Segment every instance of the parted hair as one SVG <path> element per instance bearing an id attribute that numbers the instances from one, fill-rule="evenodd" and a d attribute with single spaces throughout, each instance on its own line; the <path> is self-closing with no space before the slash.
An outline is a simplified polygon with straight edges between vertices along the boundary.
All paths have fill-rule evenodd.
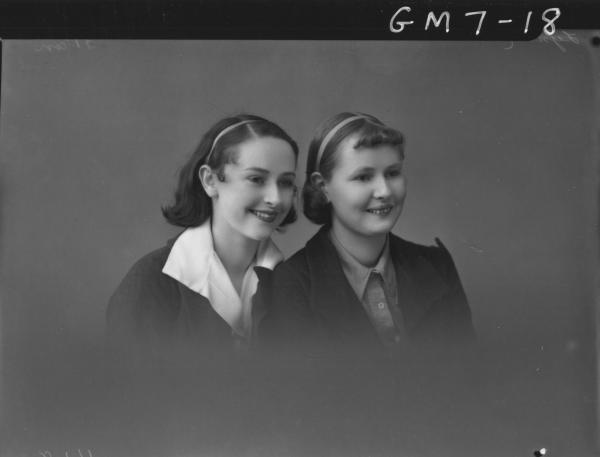
<path id="1" fill-rule="evenodd" d="M 161 207 L 164 216 L 170 224 L 182 227 L 193 227 L 201 225 L 212 215 L 212 201 L 205 191 L 200 181 L 199 170 L 202 165 L 207 165 L 216 172 L 220 180 L 224 180 L 224 166 L 229 163 L 235 163 L 239 152 L 237 146 L 246 141 L 253 138 L 270 137 L 285 140 L 291 147 L 297 159 L 298 147 L 295 141 L 280 127 L 276 124 L 259 116 L 248 114 L 240 114 L 235 116 L 224 118 L 212 126 L 203 136 L 199 144 L 179 172 L 178 181 L 174 196 L 174 204 Z M 297 214 L 293 205 L 287 215 L 280 225 L 282 227 L 293 222 L 297 219 Z M 243 121 L 251 121 L 235 127 L 231 127 Z M 224 131 L 230 127 L 231 131 Z"/>
<path id="2" fill-rule="evenodd" d="M 330 224 L 332 217 L 332 208 L 322 190 L 313 184 L 311 177 L 313 173 L 318 171 L 326 181 L 330 180 L 337 163 L 338 155 L 338 148 L 345 139 L 352 135 L 356 135 L 355 149 L 364 148 L 371 148 L 386 145 L 396 147 L 404 159 L 404 135 L 399 131 L 387 126 L 374 116 L 362 113 L 343 112 L 329 118 L 319 125 L 309 146 L 307 161 L 305 182 L 302 191 L 303 211 L 306 217 L 315 224 Z M 327 138 L 331 131 L 335 129 L 337 125 L 352 117 L 358 118 L 340 127 L 331 137 Z M 327 142 L 319 158 L 319 151 L 326 140 Z"/>

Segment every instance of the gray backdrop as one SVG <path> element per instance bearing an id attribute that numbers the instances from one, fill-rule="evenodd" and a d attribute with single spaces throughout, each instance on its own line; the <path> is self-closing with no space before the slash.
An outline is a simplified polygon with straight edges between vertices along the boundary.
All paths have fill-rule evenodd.
<path id="1" fill-rule="evenodd" d="M 301 149 L 298 184 L 302 183 L 306 150 L 315 126 L 323 119 L 342 110 L 370 112 L 406 135 L 407 202 L 395 232 L 409 240 L 429 244 L 438 235 L 453 255 L 471 303 L 474 320 L 482 344 L 507 349 L 502 361 L 480 368 L 497 372 L 499 381 L 488 384 L 489 406 L 479 417 L 464 416 L 465 424 L 480 423 L 486 432 L 473 437 L 491 455 L 530 455 L 534 448 L 547 445 L 554 455 L 582 455 L 594 448 L 594 391 L 593 310 L 597 239 L 597 159 L 592 142 L 594 129 L 593 76 L 586 41 L 578 43 L 492 43 L 257 41 L 8 41 L 3 43 L 1 116 L 0 235 L 4 404 L 14 408 L 10 421 L 19 431 L 10 452 L 35 452 L 52 442 L 58 453 L 77 446 L 64 423 L 57 441 L 51 414 L 42 421 L 47 397 L 53 397 L 60 383 L 47 366 L 42 373 L 38 365 L 67 346 L 87 348 L 101 344 L 107 299 L 133 262 L 179 232 L 164 222 L 159 207 L 170 202 L 178 170 L 206 130 L 218 118 L 241 111 L 260 114 L 281 124 L 298 142 Z M 289 255 L 302 246 L 317 228 L 302 218 L 275 242 Z M 423 425 L 420 432 L 431 447 L 423 455 L 450 452 L 447 441 Z"/>

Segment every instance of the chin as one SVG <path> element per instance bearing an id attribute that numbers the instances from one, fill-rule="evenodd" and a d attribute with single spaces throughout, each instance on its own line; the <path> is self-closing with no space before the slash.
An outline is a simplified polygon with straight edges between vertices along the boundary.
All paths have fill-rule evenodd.
<path id="1" fill-rule="evenodd" d="M 268 227 L 270 228 L 258 228 L 250 230 L 245 231 L 244 234 L 247 238 L 252 239 L 258 241 L 262 241 L 270 237 L 274 230 L 275 229 Z"/>
<path id="2" fill-rule="evenodd" d="M 391 228 L 384 228 L 386 229 L 372 230 L 368 232 L 367 233 L 368 236 L 373 236 L 387 235 L 391 230 Z"/>
<path id="3" fill-rule="evenodd" d="M 371 236 L 375 236 L 389 233 L 393 228 L 395 224 L 395 220 L 394 223 L 384 222 L 375 225 L 375 224 L 366 227 L 364 233 Z"/>
<path id="4" fill-rule="evenodd" d="M 251 233 L 246 233 L 245 236 L 249 239 L 260 242 L 270 237 L 271 233 L 266 234 L 264 233 L 258 233 L 255 232 Z"/>

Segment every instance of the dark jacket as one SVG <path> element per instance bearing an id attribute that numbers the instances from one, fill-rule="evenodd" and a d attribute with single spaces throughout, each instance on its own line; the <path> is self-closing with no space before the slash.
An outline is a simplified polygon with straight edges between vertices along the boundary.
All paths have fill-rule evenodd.
<path id="1" fill-rule="evenodd" d="M 225 346 L 231 346 L 232 338 L 232 330 L 225 320 L 215 312 L 206 298 L 190 289 L 161 271 L 169 255 L 174 239 L 168 245 L 151 252 L 136 262 L 126 275 L 110 298 L 107 310 L 107 329 L 109 340 L 122 346 L 123 342 L 144 347 L 147 351 L 165 349 L 170 345 L 177 346 L 181 344 L 203 348 Z"/>
<path id="2" fill-rule="evenodd" d="M 256 297 L 255 310 L 263 314 L 259 330 L 259 339 L 264 347 L 294 346 L 316 350 L 328 346 L 351 349 L 360 348 L 382 348 L 367 315 L 345 276 L 335 249 L 328 236 L 329 227 L 325 226 L 299 251 L 286 261 L 277 266 L 270 276 L 267 272 L 262 277 Z M 446 248 L 436 238 L 437 246 L 427 247 L 406 241 L 392 234 L 390 238 L 390 253 L 397 277 L 398 299 L 405 325 L 405 333 L 411 343 L 460 342 L 474 340 L 474 334 L 468 302 L 452 259 Z"/>

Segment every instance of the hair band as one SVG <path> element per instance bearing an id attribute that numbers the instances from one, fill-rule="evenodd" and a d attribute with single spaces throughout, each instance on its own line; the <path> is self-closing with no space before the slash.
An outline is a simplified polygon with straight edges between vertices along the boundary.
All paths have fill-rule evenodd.
<path id="1" fill-rule="evenodd" d="M 330 141 L 337 132 L 343 127 L 351 122 L 359 119 L 363 119 L 368 121 L 372 121 L 365 116 L 361 115 L 354 115 L 356 116 L 351 116 L 341 121 L 332 128 L 327 134 L 321 143 L 317 155 L 316 164 L 315 169 L 318 170 L 322 157 L 323 153 L 327 146 Z"/>
<path id="2" fill-rule="evenodd" d="M 212 143 L 211 148 L 205 159 L 205 164 L 208 164 L 209 161 L 217 143 L 224 135 L 240 126 L 253 122 L 258 121 L 254 119 L 247 119 L 249 120 L 244 120 L 233 124 L 223 129 L 215 138 Z"/>

